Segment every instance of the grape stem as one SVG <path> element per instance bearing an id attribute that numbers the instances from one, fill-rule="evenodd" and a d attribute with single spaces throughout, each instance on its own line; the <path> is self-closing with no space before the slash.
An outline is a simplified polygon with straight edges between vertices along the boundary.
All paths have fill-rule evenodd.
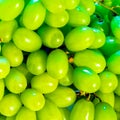
<path id="1" fill-rule="evenodd" d="M 116 6 L 110 7 L 103 4 L 102 2 L 104 2 L 104 0 L 94 0 L 94 2 L 96 2 L 105 8 L 111 11 L 117 15 L 118 15 L 120 14 L 113 9 L 115 8 L 120 8 L 120 6 Z"/>

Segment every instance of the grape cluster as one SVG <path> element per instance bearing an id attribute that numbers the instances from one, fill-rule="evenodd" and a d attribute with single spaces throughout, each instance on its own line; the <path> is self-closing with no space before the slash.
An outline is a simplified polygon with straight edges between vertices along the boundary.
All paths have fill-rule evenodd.
<path id="1" fill-rule="evenodd" d="M 0 120 L 120 120 L 120 46 L 120 0 L 0 0 Z"/>

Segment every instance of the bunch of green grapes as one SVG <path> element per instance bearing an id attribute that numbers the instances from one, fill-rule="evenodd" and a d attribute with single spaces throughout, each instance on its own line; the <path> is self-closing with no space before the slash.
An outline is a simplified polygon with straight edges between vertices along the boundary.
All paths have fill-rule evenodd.
<path id="1" fill-rule="evenodd" d="M 120 0 L 0 0 L 0 120 L 120 120 L 120 46 Z"/>

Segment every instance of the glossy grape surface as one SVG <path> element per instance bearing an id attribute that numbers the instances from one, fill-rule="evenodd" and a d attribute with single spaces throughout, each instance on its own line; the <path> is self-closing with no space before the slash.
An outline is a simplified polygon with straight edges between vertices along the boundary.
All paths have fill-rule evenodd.
<path id="1" fill-rule="evenodd" d="M 41 92 L 45 94 L 53 92 L 57 87 L 58 85 L 58 80 L 52 77 L 46 72 L 44 72 L 44 73 L 33 77 L 31 80 L 31 87 L 40 91 Z"/>
<path id="2" fill-rule="evenodd" d="M 36 0 L 30 0 L 30 1 L 25 8 L 22 14 L 22 19 L 21 17 L 22 20 L 21 21 L 24 26 L 29 29 L 34 30 L 38 29 L 43 23 L 45 18 L 46 13 L 46 9 L 45 8 L 42 4 L 40 0 L 34 1 Z"/>
<path id="3" fill-rule="evenodd" d="M 27 64 L 26 62 L 27 68 L 32 74 L 37 75 L 44 73 L 46 69 L 47 54 L 44 50 L 39 50 L 34 52 L 33 52 L 30 54 L 29 55 L 27 59 Z"/>
<path id="4" fill-rule="evenodd" d="M 39 35 L 33 31 L 23 27 L 19 28 L 15 31 L 15 32 L 13 36 L 13 41 L 17 47 L 24 51 L 28 52 L 32 52 L 37 50 L 41 48 L 42 43 L 41 39 Z"/>
<path id="5" fill-rule="evenodd" d="M 73 83 L 76 88 L 80 90 L 84 91 L 88 93 L 92 93 L 97 91 L 100 87 L 101 83 L 100 78 L 96 72 L 95 72 L 91 69 L 87 67 L 77 67 L 74 69 L 73 76 Z"/>
<path id="6" fill-rule="evenodd" d="M 93 120 L 94 118 L 94 110 L 95 112 L 94 108 L 94 104 L 91 102 L 84 99 L 81 99 L 77 101 L 72 109 L 70 116 L 70 120 L 80 120 L 78 119 L 85 120 Z"/>
<path id="7" fill-rule="evenodd" d="M 21 106 L 22 105 L 18 95 L 10 93 L 6 95 L 5 95 L 1 101 L 0 102 L 0 113 L 2 113 L 2 115 L 8 116 L 12 116 L 16 114 L 20 108 Z"/>
<path id="8" fill-rule="evenodd" d="M 59 86 L 51 93 L 46 94 L 45 96 L 52 101 L 59 107 L 66 107 L 71 105 L 75 102 L 76 98 L 75 90 L 74 92 L 71 88 L 67 87 Z M 58 95 L 59 93 L 59 97 Z"/>
<path id="9" fill-rule="evenodd" d="M 57 49 L 53 50 L 48 56 L 47 63 L 47 70 L 48 74 L 57 79 L 61 79 L 61 78 L 65 77 L 66 73 L 67 75 L 68 67 L 68 61 L 67 56 L 64 51 L 63 51 L 59 49 Z M 62 62 L 61 60 L 62 58 Z"/>
<path id="10" fill-rule="evenodd" d="M 15 19 L 22 11 L 24 7 L 24 0 L 1 0 L 0 3 L 0 19 L 4 20 L 2 21 L 7 21 Z"/>
<path id="11" fill-rule="evenodd" d="M 105 120 L 117 120 L 117 116 L 114 110 L 108 103 L 102 102 L 100 103 L 98 103 L 95 107 L 95 118 L 93 119 L 98 120 L 102 120 L 100 119 Z"/>
<path id="12" fill-rule="evenodd" d="M 77 27 L 73 29 L 66 35 L 65 40 L 65 44 L 68 50 L 71 51 L 75 52 L 83 50 L 91 46 L 94 40 L 95 40 L 95 36 L 93 31 L 90 27 L 84 26 L 80 26 L 82 27 Z"/>

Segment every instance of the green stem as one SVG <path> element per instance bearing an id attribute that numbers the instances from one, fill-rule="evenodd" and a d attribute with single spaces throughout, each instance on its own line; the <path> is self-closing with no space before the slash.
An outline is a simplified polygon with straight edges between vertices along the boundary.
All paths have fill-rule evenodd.
<path id="1" fill-rule="evenodd" d="M 102 0 L 94 0 L 94 2 L 96 2 L 105 8 L 109 10 L 118 15 L 120 14 L 118 12 L 113 9 L 115 8 L 120 8 L 120 6 L 116 6 L 112 7 L 107 6 L 102 3 L 104 1 Z"/>

